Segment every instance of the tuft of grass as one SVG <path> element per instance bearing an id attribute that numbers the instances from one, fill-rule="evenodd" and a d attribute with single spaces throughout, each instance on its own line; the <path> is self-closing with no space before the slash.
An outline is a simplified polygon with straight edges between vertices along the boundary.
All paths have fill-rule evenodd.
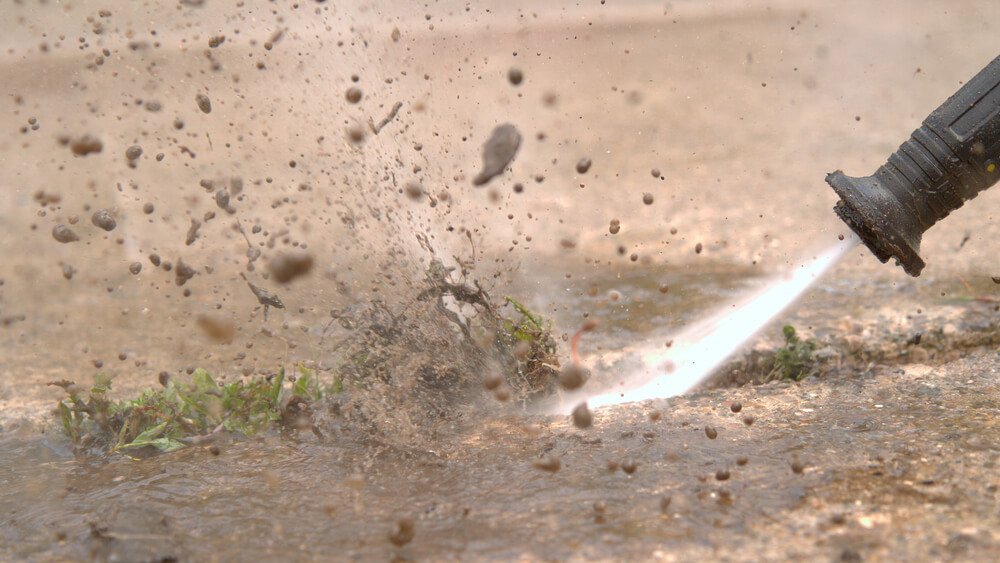
<path id="1" fill-rule="evenodd" d="M 94 385 L 88 389 L 70 381 L 53 382 L 48 384 L 62 387 L 69 397 L 58 405 L 60 420 L 64 431 L 74 444 L 82 448 L 105 447 L 115 453 L 145 447 L 152 447 L 163 452 L 173 451 L 201 441 L 224 429 L 252 437 L 282 421 L 287 413 L 283 412 L 285 370 L 281 368 L 276 376 L 256 377 L 247 381 L 237 380 L 220 386 L 205 369 L 198 369 L 193 373 L 190 383 L 180 383 L 171 378 L 163 389 L 143 391 L 136 399 L 117 401 L 108 399 L 112 380 L 103 374 L 96 377 Z M 328 389 L 322 389 L 313 372 L 299 365 L 299 376 L 293 384 L 291 397 L 301 397 L 308 401 L 321 398 L 326 392 L 335 392 L 337 381 Z"/>
<path id="2" fill-rule="evenodd" d="M 782 330 L 786 343 L 776 351 L 773 367 L 767 378 L 768 380 L 783 379 L 788 379 L 799 381 L 818 372 L 817 361 L 813 354 L 819 345 L 814 339 L 801 340 L 793 326 L 785 325 Z"/>

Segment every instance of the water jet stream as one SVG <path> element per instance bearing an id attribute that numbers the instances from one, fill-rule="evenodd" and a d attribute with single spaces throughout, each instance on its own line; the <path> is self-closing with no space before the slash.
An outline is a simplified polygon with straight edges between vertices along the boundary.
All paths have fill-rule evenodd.
<path id="1" fill-rule="evenodd" d="M 625 376 L 617 389 L 583 390 L 565 394 L 554 403 L 543 406 L 542 411 L 551 414 L 569 414 L 576 405 L 586 401 L 591 408 L 674 396 L 688 392 L 706 380 L 714 370 L 745 342 L 803 293 L 825 272 L 859 244 L 860 240 L 852 233 L 819 256 L 807 261 L 790 273 L 775 279 L 759 292 L 747 298 L 744 302 L 719 311 L 674 337 L 671 348 L 664 348 L 663 339 L 657 339 L 638 351 L 644 367 Z"/>

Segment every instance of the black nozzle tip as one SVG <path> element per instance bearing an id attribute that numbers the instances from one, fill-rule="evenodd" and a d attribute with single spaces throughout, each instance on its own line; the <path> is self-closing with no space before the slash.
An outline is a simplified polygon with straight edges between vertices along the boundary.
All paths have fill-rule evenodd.
<path id="1" fill-rule="evenodd" d="M 842 199 L 833 207 L 836 213 L 859 237 L 872 253 L 884 263 L 890 258 L 895 258 L 907 274 L 918 277 L 926 263 L 919 257 L 919 247 L 922 231 L 917 223 L 881 185 L 872 176 L 860 178 L 849 177 L 839 170 L 827 175 L 826 181 Z"/>

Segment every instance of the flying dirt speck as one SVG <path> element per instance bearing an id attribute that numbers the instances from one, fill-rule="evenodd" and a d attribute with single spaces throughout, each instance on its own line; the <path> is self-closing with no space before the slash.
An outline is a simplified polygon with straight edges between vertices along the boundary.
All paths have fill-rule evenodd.
<path id="1" fill-rule="evenodd" d="M 523 80 L 523 73 L 520 69 L 516 68 L 511 68 L 508 73 L 508 78 L 511 84 L 515 86 L 520 85 Z"/>
<path id="2" fill-rule="evenodd" d="M 298 277 L 305 275 L 311 270 L 314 261 L 311 255 L 304 253 L 299 253 L 283 252 L 268 261 L 268 268 L 274 279 L 280 283 L 287 283 Z"/>
<path id="3" fill-rule="evenodd" d="M 68 243 L 78 241 L 81 239 L 70 229 L 64 225 L 56 225 L 53 229 L 52 234 L 55 239 L 56 240 L 61 243 Z"/>
<path id="4" fill-rule="evenodd" d="M 273 307 L 281 309 L 284 309 L 285 307 L 282 301 L 277 295 L 266 289 L 255 285 L 249 282 L 243 274 L 240 275 L 247 283 L 249 287 L 256 297 L 259 303 L 265 307 L 265 319 L 267 313 L 268 307 Z"/>
<path id="5" fill-rule="evenodd" d="M 236 209 L 230 205 L 230 199 L 231 199 L 229 191 L 225 189 L 220 189 L 216 194 L 215 200 L 218 207 L 230 214 L 236 214 Z"/>
<path id="6" fill-rule="evenodd" d="M 141 157 L 143 150 L 141 146 L 137 145 L 133 145 L 126 149 L 125 157 L 130 161 L 134 161 Z"/>
<path id="7" fill-rule="evenodd" d="M 555 473 L 561 469 L 561 461 L 558 457 L 552 456 L 546 456 L 533 462 L 532 467 L 546 472 Z"/>
<path id="8" fill-rule="evenodd" d="M 138 275 L 141 272 L 142 268 L 142 264 L 139 262 L 134 262 L 130 264 L 129 269 L 130 273 L 134 275 Z"/>
<path id="9" fill-rule="evenodd" d="M 580 159 L 576 165 L 576 169 L 579 174 L 583 174 L 587 172 L 590 168 L 592 164 L 592 160 L 588 156 Z"/>
<path id="10" fill-rule="evenodd" d="M 401 547 L 412 541 L 415 535 L 415 527 L 413 519 L 409 518 L 400 518 L 395 524 L 393 529 L 389 535 L 390 542 L 397 547 Z"/>
<path id="11" fill-rule="evenodd" d="M 72 153 L 77 156 L 86 156 L 93 153 L 101 153 L 103 149 L 103 143 L 98 139 L 88 134 L 76 139 L 70 140 L 68 143 Z"/>
<path id="12" fill-rule="evenodd" d="M 182 259 L 179 259 L 175 271 L 175 282 L 177 286 L 182 286 L 189 280 L 197 274 L 198 272 L 185 263 Z"/>
<path id="13" fill-rule="evenodd" d="M 414 182 L 409 182 L 405 187 L 405 192 L 407 196 L 412 200 L 417 201 L 423 197 L 424 193 L 424 189 L 422 185 L 418 183 Z"/>
<path id="14" fill-rule="evenodd" d="M 572 410 L 572 417 L 574 425 L 579 428 L 584 429 L 591 427 L 593 422 L 593 417 L 591 412 L 588 407 L 587 403 L 583 402 Z"/>
<path id="15" fill-rule="evenodd" d="M 348 102 L 352 104 L 356 104 L 360 102 L 363 95 L 361 89 L 355 87 L 351 87 L 345 92 L 345 97 Z"/>
<path id="16" fill-rule="evenodd" d="M 570 365 L 561 371 L 558 377 L 558 382 L 561 387 L 567 390 L 575 390 L 582 386 L 587 380 L 589 375 L 585 369 L 576 365 Z"/>
<path id="17" fill-rule="evenodd" d="M 116 228 L 117 224 L 111 213 L 106 209 L 98 209 L 92 216 L 92 223 L 96 226 L 108 232 L 112 231 Z"/>
<path id="18" fill-rule="evenodd" d="M 210 114 L 212 110 L 212 106 L 211 101 L 206 95 L 202 94 L 198 94 L 195 99 L 198 106 L 201 111 L 206 114 Z"/>
<path id="19" fill-rule="evenodd" d="M 515 127 L 510 124 L 499 125 L 494 129 L 489 140 L 485 143 L 483 151 L 483 169 L 473 180 L 474 186 L 483 186 L 496 176 L 502 173 L 515 156 L 518 150 L 521 140 L 521 136 Z"/>
<path id="20" fill-rule="evenodd" d="M 201 222 L 197 220 L 192 218 L 191 221 L 191 225 L 186 235 L 185 243 L 187 246 L 191 246 L 197 240 L 198 236 L 198 232 L 201 226 Z"/>
<path id="21" fill-rule="evenodd" d="M 236 328 L 234 324 L 231 320 L 217 315 L 209 314 L 202 314 L 197 317 L 197 323 L 199 327 L 210 339 L 221 343 L 228 344 L 232 342 L 235 336 Z"/>

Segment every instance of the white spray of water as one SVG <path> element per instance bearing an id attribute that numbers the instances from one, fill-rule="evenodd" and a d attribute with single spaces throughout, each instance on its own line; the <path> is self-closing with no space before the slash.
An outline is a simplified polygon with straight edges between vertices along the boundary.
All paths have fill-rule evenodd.
<path id="1" fill-rule="evenodd" d="M 583 390 L 563 395 L 558 404 L 544 410 L 551 414 L 567 414 L 577 405 L 585 400 L 591 408 L 674 396 L 688 392 L 708 378 L 716 368 L 740 346 L 788 306 L 825 272 L 860 242 L 853 232 L 823 254 L 808 261 L 792 272 L 767 284 L 765 288 L 742 303 L 718 312 L 676 336 L 671 348 L 665 348 L 662 340 L 639 350 L 644 369 L 625 375 L 619 388 L 594 392 Z"/>

